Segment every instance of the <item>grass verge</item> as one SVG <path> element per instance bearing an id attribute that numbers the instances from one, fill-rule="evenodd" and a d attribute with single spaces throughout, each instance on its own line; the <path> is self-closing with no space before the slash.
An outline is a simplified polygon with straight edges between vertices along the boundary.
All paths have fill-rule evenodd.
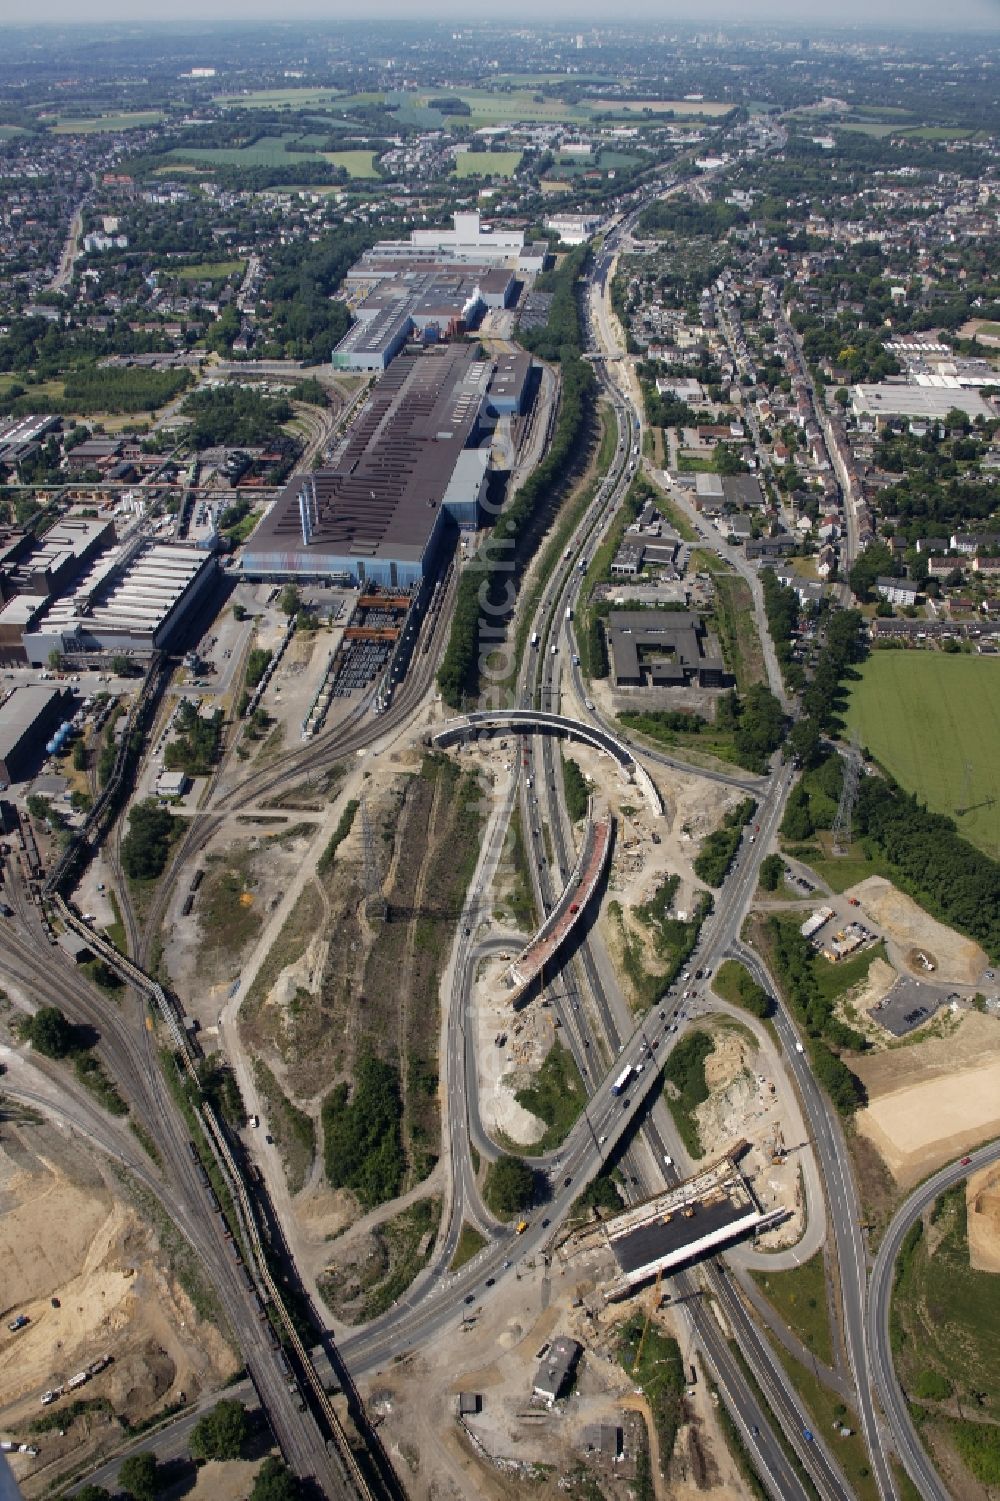
<path id="1" fill-rule="evenodd" d="M 817 1252 L 812 1258 L 792 1269 L 776 1272 L 751 1272 L 753 1279 L 786 1324 L 825 1365 L 833 1366 L 833 1351 L 827 1304 L 825 1267 L 822 1252 Z"/>

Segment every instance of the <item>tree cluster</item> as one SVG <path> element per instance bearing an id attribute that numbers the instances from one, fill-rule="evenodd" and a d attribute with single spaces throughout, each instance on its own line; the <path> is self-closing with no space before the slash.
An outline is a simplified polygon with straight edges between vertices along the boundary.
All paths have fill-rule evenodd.
<path id="1" fill-rule="evenodd" d="M 157 878 L 165 868 L 175 827 L 176 821 L 167 809 L 151 798 L 137 804 L 131 811 L 129 817 L 129 829 L 121 843 L 121 859 L 126 875 L 132 880 L 151 880 Z"/>
<path id="2" fill-rule="evenodd" d="M 183 411 L 191 420 L 189 439 L 197 450 L 218 446 L 251 446 L 266 445 L 283 436 L 282 427 L 293 415 L 290 403 L 283 397 L 268 397 L 255 390 L 235 385 L 226 385 L 195 392 L 184 403 Z"/>
<path id="3" fill-rule="evenodd" d="M 726 814 L 721 825 L 704 839 L 700 850 L 693 862 L 694 873 L 703 881 L 716 888 L 721 886 L 742 840 L 744 826 L 753 817 L 757 805 L 754 799 L 748 798 L 743 800 Z"/>
<path id="4" fill-rule="evenodd" d="M 522 1158 L 508 1154 L 502 1154 L 488 1168 L 484 1184 L 483 1197 L 487 1205 L 498 1218 L 506 1219 L 526 1209 L 533 1201 L 535 1186 L 534 1172 Z"/>
<path id="5" fill-rule="evenodd" d="M 333 1088 L 323 1105 L 324 1152 L 328 1180 L 333 1188 L 347 1187 L 354 1192 L 365 1209 L 370 1209 L 397 1196 L 401 1189 L 405 1166 L 400 1130 L 402 1108 L 398 1071 L 395 1066 L 369 1055 L 360 1059 L 356 1065 L 353 1090 L 344 1081 Z"/>
<path id="6" fill-rule="evenodd" d="M 193 777 L 208 775 L 219 754 L 223 718 L 221 710 L 217 709 L 209 719 L 201 715 L 190 700 L 184 699 L 178 706 L 175 722 L 178 733 L 176 738 L 167 744 L 164 755 L 164 762 L 168 770 L 180 770 Z"/>
<path id="7" fill-rule="evenodd" d="M 892 866 L 894 879 L 929 910 L 978 941 L 995 962 L 1000 961 L 1000 865 L 961 837 L 952 818 L 926 810 L 916 798 L 885 778 L 869 777 L 860 781 L 854 821 L 858 834 Z"/>

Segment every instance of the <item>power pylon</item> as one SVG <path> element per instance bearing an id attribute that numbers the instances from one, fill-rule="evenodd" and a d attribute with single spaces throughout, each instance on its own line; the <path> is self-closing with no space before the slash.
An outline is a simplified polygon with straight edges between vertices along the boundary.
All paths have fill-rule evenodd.
<path id="1" fill-rule="evenodd" d="M 834 855 L 846 855 L 852 843 L 852 816 L 863 766 L 863 762 L 857 730 L 852 735 L 844 765 L 842 789 L 832 832 L 832 847 Z"/>
<path id="2" fill-rule="evenodd" d="M 362 825 L 365 883 L 365 913 L 369 922 L 384 922 L 388 916 L 387 904 L 382 888 L 377 857 L 374 834 L 368 811 L 366 799 L 362 798 L 360 805 Z"/>

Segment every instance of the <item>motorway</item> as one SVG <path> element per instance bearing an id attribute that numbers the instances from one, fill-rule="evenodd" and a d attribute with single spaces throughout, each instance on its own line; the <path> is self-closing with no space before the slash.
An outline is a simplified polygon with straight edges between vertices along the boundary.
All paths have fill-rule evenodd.
<path id="1" fill-rule="evenodd" d="M 523 1236 L 513 1241 L 509 1231 L 459 1273 L 441 1280 L 442 1267 L 413 1288 L 400 1305 L 343 1345 L 343 1353 L 354 1371 L 373 1369 L 442 1330 L 462 1313 L 466 1298 L 484 1299 L 490 1286 L 517 1272 L 515 1264 L 543 1252 L 584 1186 L 639 1124 L 653 1160 L 663 1163 L 663 1141 L 645 1104 L 668 1048 L 684 1034 L 675 1022 L 680 998 L 666 998 L 660 1015 L 635 1028 L 627 1017 L 622 1031 L 589 938 L 581 941 L 576 958 L 584 983 L 561 977 L 554 1003 L 566 1038 L 591 1093 L 589 1106 L 548 1163 L 554 1180 L 541 1223 L 537 1217 Z M 481 1151 L 496 1152 L 483 1138 L 474 1101 L 475 1069 L 466 1021 L 473 963 L 480 951 L 471 941 L 489 859 L 477 871 L 459 942 L 457 995 L 453 992 L 447 1059 L 448 1099 L 466 1101 L 448 1120 L 454 1183 L 447 1247 L 453 1246 L 460 1210 L 476 1205 L 475 1180 L 468 1163 L 470 1137 Z M 808 1495 L 710 1311 L 702 1301 L 694 1273 L 673 1280 L 751 1455 L 774 1496 Z M 822 1496 L 846 1498 L 852 1493 L 821 1440 L 805 1438 L 809 1420 L 770 1351 L 721 1270 L 707 1269 L 709 1289 L 739 1339 L 742 1351 L 799 1460 Z M 532 761 L 534 791 L 522 777 L 524 825 L 534 839 L 536 896 L 547 909 L 573 862 L 560 797 L 549 797 L 561 785 L 550 735 L 537 740 Z M 780 818 L 791 775 L 778 770 L 764 785 L 769 795 L 759 845 L 747 845 L 720 897 L 692 963 L 702 964 L 731 945 L 757 882 L 757 867 Z M 573 557 L 550 578 L 535 615 L 541 640 L 537 651 L 527 655 L 518 684 L 519 703 L 555 701 L 563 653 L 557 645 L 568 599 L 574 598 L 581 578 Z M 609 485 L 600 487 L 571 551 L 589 549 L 611 519 L 631 477 L 632 420 L 626 412 L 624 460 Z M 665 1173 L 650 1175 L 646 1154 L 628 1147 L 623 1164 L 639 1198 L 661 1189 Z M 610 1094 L 610 1079 L 627 1063 L 633 1064 L 635 1082 L 623 1100 Z M 553 865 L 547 865 L 540 831 L 544 817 L 555 843 Z M 594 1064 L 598 1043 L 610 1064 L 607 1073 Z M 573 1003 L 577 995 L 588 997 L 585 1013 Z M 493 827 L 503 826 L 506 806 Z"/>
<path id="2" fill-rule="evenodd" d="M 481 935 L 491 912 L 486 899 L 517 797 L 534 843 L 537 899 L 544 910 L 554 902 L 575 859 L 553 736 L 536 736 L 531 754 L 534 787 L 529 790 L 519 757 L 492 811 L 459 927 L 450 972 L 444 1074 L 447 1086 L 445 1126 L 453 1174 L 446 1226 L 430 1268 L 386 1314 L 343 1342 L 340 1352 L 354 1376 L 374 1371 L 463 1318 L 466 1298 L 479 1302 L 520 1263 L 543 1254 L 586 1183 L 619 1151 L 637 1199 L 662 1188 L 668 1119 L 660 1102 L 650 1105 L 664 1059 L 686 1026 L 680 994 L 669 991 L 637 1026 L 624 1007 L 610 964 L 592 932 L 582 936 L 553 1003 L 589 1092 L 588 1105 L 555 1155 L 539 1162 L 552 1173 L 549 1197 L 522 1237 L 495 1222 L 480 1203 L 469 1145 L 494 1152 L 478 1119 L 474 1046 L 469 1014 L 474 970 L 489 945 Z M 186 1131 L 166 1088 L 152 1038 L 133 999 L 117 1013 L 51 948 L 32 911 L 22 902 L 4 964 L 42 1002 L 59 1003 L 71 1018 L 97 1027 L 108 1070 L 127 1085 L 137 1113 L 156 1138 L 164 1162 L 158 1191 L 208 1268 L 286 1455 L 299 1473 L 315 1475 L 328 1496 L 348 1493 L 310 1410 L 298 1412 L 221 1229 L 209 1211 L 187 1149 Z M 847 1501 L 852 1492 L 822 1439 L 808 1432 L 805 1410 L 719 1263 L 674 1278 L 692 1329 L 765 1484 L 774 1497 L 807 1497 L 803 1469 L 821 1497 Z M 838 1251 L 846 1342 L 863 1430 L 881 1496 L 896 1494 L 872 1393 L 873 1374 L 906 1466 L 906 1430 L 893 1406 L 883 1356 L 865 1322 L 867 1267 L 854 1186 L 840 1124 L 817 1085 L 787 1013 L 779 1007 L 776 1028 L 804 1105 L 825 1180 Z M 372 749 L 407 726 L 427 697 L 447 630 L 457 574 L 452 570 L 440 613 L 428 624 L 426 644 L 385 714 L 374 720 L 362 702 L 341 725 L 289 754 L 282 765 L 246 775 L 223 794 L 214 780 L 206 816 L 192 821 L 143 925 L 129 918 L 137 960 L 147 960 L 183 867 L 202 849 L 228 815 L 363 748 Z M 566 611 L 573 608 L 583 577 L 580 569 L 610 525 L 639 463 L 642 430 L 630 390 L 618 391 L 602 371 L 622 440 L 563 561 L 546 581 L 534 617 L 540 645 L 524 654 L 515 695 L 524 708 L 558 708 L 565 677 L 583 703 L 585 686 L 575 663 Z M 714 968 L 727 953 L 739 957 L 773 994 L 774 986 L 759 960 L 740 943 L 740 927 L 756 889 L 759 863 L 772 843 L 794 776 L 776 761 L 766 778 L 714 777 L 754 792 L 760 829 L 754 844 L 745 839 L 704 926 L 689 965 Z M 490 1235 L 491 1244 L 458 1273 L 447 1272 L 463 1221 L 470 1219 Z M 709 1307 L 717 1302 L 786 1440 L 784 1445 Z M 592 285 L 603 287 L 626 221 L 611 235 L 592 273 Z M 609 1082 L 628 1063 L 634 1080 L 623 1099 L 612 1095 Z M 653 751 L 648 759 L 713 776 Z M 540 831 L 544 822 L 554 843 L 550 866 Z M 595 730 L 609 729 L 591 710 Z M 596 322 L 608 337 L 605 313 Z"/>

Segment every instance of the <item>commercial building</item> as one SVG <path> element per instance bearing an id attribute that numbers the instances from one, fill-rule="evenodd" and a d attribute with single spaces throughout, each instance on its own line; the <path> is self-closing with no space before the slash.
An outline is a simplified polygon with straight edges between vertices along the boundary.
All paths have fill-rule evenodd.
<path id="1" fill-rule="evenodd" d="M 70 593 L 54 601 L 23 640 L 28 661 L 36 666 L 46 663 L 52 650 L 69 657 L 98 657 L 125 652 L 141 658 L 173 645 L 192 612 L 217 585 L 219 574 L 217 562 L 202 550 L 171 544 L 146 542 L 98 560 Z"/>
<path id="2" fill-rule="evenodd" d="M 566 214 L 550 216 L 544 220 L 545 229 L 558 234 L 560 241 L 565 245 L 576 246 L 590 238 L 600 226 L 601 219 L 599 215 Z"/>
<path id="3" fill-rule="evenodd" d="M 695 613 L 680 611 L 645 611 L 612 611 L 606 622 L 615 685 L 619 687 L 684 687 L 695 683 L 700 687 L 723 687 L 727 681 L 722 658 L 706 655 L 706 630 L 703 620 Z"/>
<path id="4" fill-rule="evenodd" d="M 0 778 L 5 782 L 19 781 L 29 775 L 41 760 L 47 738 L 65 720 L 70 717 L 71 693 L 59 687 L 39 686 L 21 686 L 14 688 L 0 705 Z"/>
<path id="5" fill-rule="evenodd" d="M 859 384 L 853 387 L 851 393 L 851 406 L 856 417 L 873 419 L 879 427 L 892 418 L 907 418 L 943 421 L 951 410 L 956 409 L 972 419 L 981 416 L 987 419 L 995 414 L 985 399 L 976 392 L 959 386 L 921 386 L 888 382 L 874 385 Z"/>
<path id="6" fill-rule="evenodd" d="M 243 570 L 247 577 L 271 580 L 345 581 L 405 589 L 417 586 L 433 563 L 447 516 L 466 529 L 477 526 L 488 474 L 490 428 L 485 426 L 493 363 L 477 358 L 475 348 L 465 344 L 399 357 L 377 383 L 330 467 L 293 478 L 244 549 Z"/>

